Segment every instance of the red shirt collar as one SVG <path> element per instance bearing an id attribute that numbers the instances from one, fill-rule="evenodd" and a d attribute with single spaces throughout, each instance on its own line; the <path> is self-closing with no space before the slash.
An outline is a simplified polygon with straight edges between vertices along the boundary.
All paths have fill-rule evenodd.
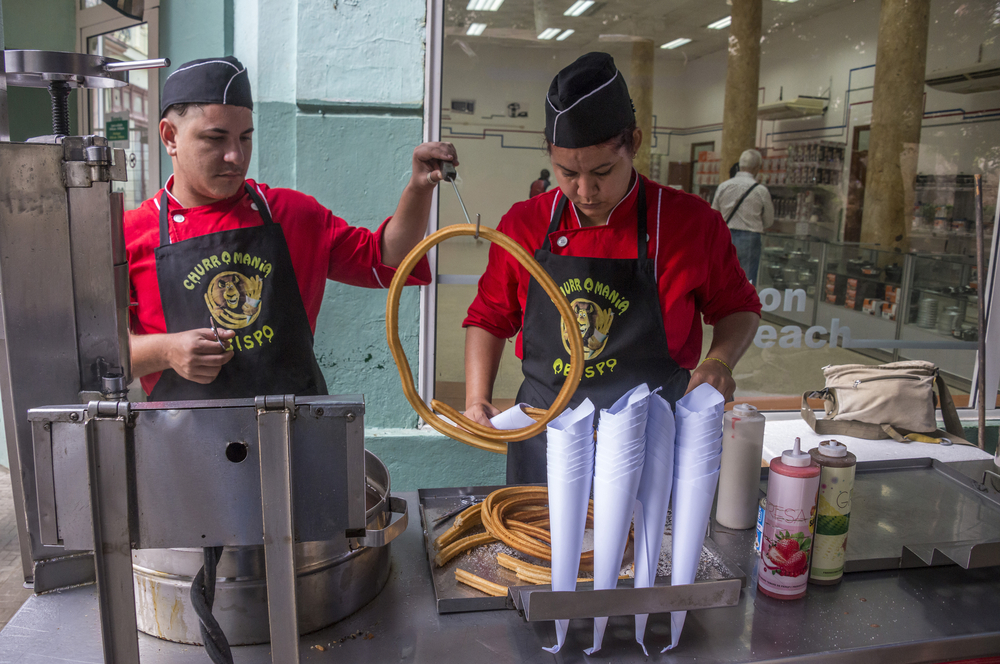
<path id="1" fill-rule="evenodd" d="M 170 174 L 162 190 L 153 198 L 158 211 L 159 210 L 161 194 L 164 190 L 168 197 L 168 211 L 193 211 L 209 213 L 217 211 L 225 211 L 231 209 L 233 205 L 246 195 L 245 189 L 241 188 L 237 193 L 230 197 L 207 205 L 185 208 L 176 197 L 172 194 L 171 189 L 173 185 L 174 174 Z M 249 179 L 245 179 L 245 183 L 250 184 L 250 186 L 256 187 L 256 183 Z"/>

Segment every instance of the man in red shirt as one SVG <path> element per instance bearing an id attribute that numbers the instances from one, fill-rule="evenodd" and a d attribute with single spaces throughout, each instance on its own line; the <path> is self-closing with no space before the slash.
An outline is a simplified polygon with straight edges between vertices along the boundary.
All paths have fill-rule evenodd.
<path id="1" fill-rule="evenodd" d="M 230 398 L 270 394 L 324 394 L 327 388 L 311 347 L 326 279 L 372 288 L 387 287 L 399 263 L 424 235 L 434 187 L 442 179 L 441 162 L 459 163 L 453 146 L 447 143 L 425 143 L 414 149 L 411 178 L 402 193 L 396 212 L 375 232 L 351 226 L 305 194 L 245 180 L 252 148 L 253 107 L 247 71 L 234 57 L 190 61 L 176 70 L 164 84 L 159 133 L 175 170 L 163 190 L 124 217 L 133 305 L 131 316 L 132 372 L 141 378 L 144 389 L 155 400 Z M 423 260 L 407 283 L 429 284 L 431 273 Z"/>

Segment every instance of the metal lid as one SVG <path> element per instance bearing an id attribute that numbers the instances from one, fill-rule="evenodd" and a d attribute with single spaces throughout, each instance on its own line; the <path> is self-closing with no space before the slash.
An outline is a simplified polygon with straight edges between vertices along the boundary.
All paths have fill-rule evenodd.
<path id="1" fill-rule="evenodd" d="M 7 86 L 48 88 L 50 83 L 58 81 L 64 82 L 69 88 L 118 88 L 128 84 L 128 70 L 169 66 L 169 60 L 165 58 L 149 60 L 123 62 L 102 56 L 70 52 L 31 50 L 5 50 L 4 54 Z"/>

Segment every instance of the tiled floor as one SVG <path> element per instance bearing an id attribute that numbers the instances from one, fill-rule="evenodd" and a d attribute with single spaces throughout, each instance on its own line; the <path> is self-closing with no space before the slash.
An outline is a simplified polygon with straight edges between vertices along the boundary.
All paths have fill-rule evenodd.
<path id="1" fill-rule="evenodd" d="M 12 492 L 10 474 L 7 469 L 0 467 L 0 630 L 5 625 L 32 593 L 29 589 L 24 588 Z"/>

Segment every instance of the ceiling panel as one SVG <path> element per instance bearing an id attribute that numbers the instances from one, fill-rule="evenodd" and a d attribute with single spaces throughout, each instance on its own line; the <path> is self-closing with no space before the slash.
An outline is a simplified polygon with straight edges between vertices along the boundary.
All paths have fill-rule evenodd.
<path id="1" fill-rule="evenodd" d="M 608 0 L 596 3 L 583 16 L 573 17 L 563 15 L 575 0 L 505 0 L 498 11 L 467 11 L 468 0 L 446 0 L 445 29 L 448 36 L 461 36 L 473 48 L 478 43 L 578 51 L 600 50 L 603 44 L 639 39 L 652 39 L 657 46 L 679 38 L 689 38 L 691 42 L 679 48 L 661 52 L 663 57 L 694 59 L 726 48 L 729 29 L 711 30 L 706 25 L 730 14 L 730 7 L 725 0 Z M 840 0 L 800 0 L 793 2 L 763 1 L 763 33 L 769 35 L 842 6 Z M 571 29 L 575 32 L 563 41 L 537 39 L 546 28 Z M 471 23 L 485 23 L 487 27 L 480 36 L 465 35 Z"/>

